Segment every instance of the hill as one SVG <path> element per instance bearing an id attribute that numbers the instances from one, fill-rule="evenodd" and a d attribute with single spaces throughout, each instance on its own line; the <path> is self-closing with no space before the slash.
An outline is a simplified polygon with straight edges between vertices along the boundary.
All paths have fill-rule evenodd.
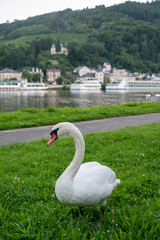
<path id="1" fill-rule="evenodd" d="M 111 7 L 99 6 L 93 9 L 86 9 L 74 11 L 67 9 L 63 11 L 55 12 L 29 18 L 23 21 L 17 21 L 10 23 L 0 24 L 0 69 L 7 67 L 16 69 L 27 65 L 40 67 L 45 71 L 50 65 L 51 58 L 49 51 L 52 43 L 55 43 L 58 38 L 63 42 L 68 42 L 69 54 L 64 63 L 64 58 L 62 61 L 64 65 L 64 70 L 70 70 L 74 66 L 80 65 L 84 64 L 88 66 L 96 66 L 106 61 L 110 62 L 114 66 L 119 66 L 119 68 L 126 68 L 132 71 L 138 71 L 151 73 L 160 71 L 160 10 L 160 1 L 154 1 L 150 3 L 126 2 L 123 4 L 115 5 Z"/>
<path id="2" fill-rule="evenodd" d="M 142 20 L 148 22 L 153 23 L 158 25 L 160 22 L 160 4 L 159 0 L 155 1 L 150 2 L 152 3 L 147 2 L 147 3 L 129 2 L 129 1 L 124 4 L 122 4 L 116 5 L 112 7 L 113 11 L 120 13 L 119 12 L 126 14 L 128 16 L 133 18 L 137 20 Z"/>

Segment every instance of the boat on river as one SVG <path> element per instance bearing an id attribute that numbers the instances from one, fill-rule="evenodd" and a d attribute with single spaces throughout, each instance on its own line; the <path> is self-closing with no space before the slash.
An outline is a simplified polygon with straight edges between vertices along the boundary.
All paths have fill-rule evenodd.
<path id="1" fill-rule="evenodd" d="M 41 83 L 29 82 L 26 80 L 16 81 L 18 80 L 5 80 L 0 82 L 0 91 L 20 91 L 37 90 L 46 90 L 49 88 L 47 87 L 46 87 L 44 83 Z"/>
<path id="2" fill-rule="evenodd" d="M 90 80 L 78 79 L 73 83 L 71 85 L 70 90 L 100 90 L 101 88 L 101 83 L 97 80 Z"/>
<path id="3" fill-rule="evenodd" d="M 157 89 L 160 89 L 160 81 L 151 81 L 147 80 L 149 81 L 144 80 L 143 82 L 143 80 L 127 81 L 123 79 L 121 80 L 113 81 L 113 82 L 106 85 L 106 90 L 140 90 L 153 91 L 157 91 Z"/>

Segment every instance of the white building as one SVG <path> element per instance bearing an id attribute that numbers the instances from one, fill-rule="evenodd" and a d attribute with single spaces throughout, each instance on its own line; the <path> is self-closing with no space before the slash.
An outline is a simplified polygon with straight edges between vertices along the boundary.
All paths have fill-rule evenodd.
<path id="1" fill-rule="evenodd" d="M 103 65 L 103 71 L 104 73 L 108 73 L 112 71 L 111 70 L 112 68 L 110 63 L 106 63 L 106 61 Z"/>
<path id="2" fill-rule="evenodd" d="M 11 69 L 6 68 L 0 71 L 0 81 L 2 81 L 6 79 L 17 79 L 18 81 L 21 80 L 22 72 L 21 72 Z"/>
<path id="3" fill-rule="evenodd" d="M 151 79 L 153 81 L 160 81 L 160 74 L 152 74 Z"/>
<path id="4" fill-rule="evenodd" d="M 100 83 L 104 83 L 104 75 L 103 71 L 96 71 L 95 76 L 95 77 Z"/>
<path id="5" fill-rule="evenodd" d="M 56 48 L 55 44 L 52 44 L 51 51 L 51 55 L 66 55 L 67 57 L 68 53 L 67 44 L 60 44 L 60 49 L 62 49 L 58 52 L 56 52 Z"/>
<path id="6" fill-rule="evenodd" d="M 85 66 L 80 66 L 76 68 L 72 71 L 75 73 L 78 73 L 80 77 L 86 74 L 91 72 L 90 68 L 89 68 Z"/>
<path id="7" fill-rule="evenodd" d="M 25 67 L 18 70 L 23 73 L 23 71 L 27 71 L 31 74 L 34 74 L 39 73 L 40 75 L 41 80 L 40 78 L 40 80 L 42 83 L 44 75 L 42 71 L 43 70 L 38 68 L 32 67 Z"/>
<path id="8" fill-rule="evenodd" d="M 104 74 L 101 70 L 100 72 L 97 71 L 93 72 L 87 73 L 81 76 L 81 78 L 83 78 L 85 80 L 97 80 L 100 82 L 98 83 L 103 83 L 104 81 Z"/>

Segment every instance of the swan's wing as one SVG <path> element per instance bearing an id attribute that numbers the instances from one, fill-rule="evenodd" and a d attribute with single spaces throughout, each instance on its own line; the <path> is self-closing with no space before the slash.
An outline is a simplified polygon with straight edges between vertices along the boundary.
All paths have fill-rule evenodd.
<path id="1" fill-rule="evenodd" d="M 86 163 L 82 164 L 80 168 L 75 177 L 74 181 L 77 182 L 94 184 L 96 183 L 103 184 L 106 182 L 110 183 L 111 185 L 116 180 L 116 176 L 113 170 L 106 166 L 99 164 L 101 163 L 95 162 L 88 162 L 90 163 Z"/>
<path id="2" fill-rule="evenodd" d="M 74 179 L 74 200 L 75 198 L 78 203 L 78 200 L 82 204 L 84 201 L 85 205 L 88 203 L 88 205 L 92 205 L 100 203 L 109 196 L 112 192 L 114 188 L 114 184 L 116 180 L 116 176 L 114 172 L 109 168 L 100 164 L 95 162 L 90 162 L 92 163 L 88 163 L 82 164 L 77 174 Z"/>

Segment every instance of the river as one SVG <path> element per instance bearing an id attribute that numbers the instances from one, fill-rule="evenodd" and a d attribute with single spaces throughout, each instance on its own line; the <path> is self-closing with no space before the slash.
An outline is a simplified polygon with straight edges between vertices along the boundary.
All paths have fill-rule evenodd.
<path id="1" fill-rule="evenodd" d="M 69 90 L 47 90 L 45 91 L 0 91 L 0 111 L 8 112 L 18 110 L 22 108 L 31 108 L 29 107 L 41 108 L 52 107 L 57 108 L 69 106 L 76 107 L 85 108 L 93 106 L 112 105 L 118 105 L 130 102 L 136 102 L 145 101 L 146 92 L 139 92 L 117 91 L 108 91 L 104 92 L 100 90 L 95 92 L 87 91 L 89 92 L 72 92 Z"/>

